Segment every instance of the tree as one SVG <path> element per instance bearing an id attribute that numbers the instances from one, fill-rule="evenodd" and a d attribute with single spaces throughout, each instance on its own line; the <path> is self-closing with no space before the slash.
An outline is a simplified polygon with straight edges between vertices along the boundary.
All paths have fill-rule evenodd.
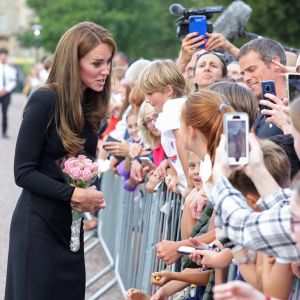
<path id="1" fill-rule="evenodd" d="M 35 10 L 40 19 L 43 28 L 41 36 L 41 44 L 47 51 L 53 51 L 60 37 L 68 28 L 81 21 L 89 20 L 107 27 L 112 33 L 118 45 L 118 49 L 128 54 L 130 58 L 142 57 L 151 59 L 163 57 L 176 58 L 180 47 L 180 41 L 176 36 L 176 29 L 174 23 L 177 17 L 170 15 L 168 8 L 175 0 L 154 0 L 150 1 L 140 0 L 120 0 L 116 1 L 106 0 L 91 0 L 87 1 L 59 0 L 46 1 L 42 0 L 27 0 L 29 5 Z M 263 36 L 270 37 L 290 46 L 300 47 L 300 41 L 298 37 L 300 33 L 300 0 L 291 0 L 283 2 L 279 0 L 258 1 L 253 0 L 246 1 L 252 7 L 253 12 L 246 30 Z M 199 7 L 199 1 L 192 0 L 177 1 L 187 8 L 195 7 L 200 8 L 211 5 L 222 5 L 226 6 L 233 1 L 227 0 L 202 0 Z M 213 20 L 217 19 L 217 13 Z M 27 36 L 26 42 L 30 41 Z"/>

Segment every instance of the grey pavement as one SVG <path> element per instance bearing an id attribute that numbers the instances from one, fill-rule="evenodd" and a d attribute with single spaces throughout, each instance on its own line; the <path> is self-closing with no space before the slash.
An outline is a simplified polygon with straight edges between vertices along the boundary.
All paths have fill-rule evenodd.
<path id="1" fill-rule="evenodd" d="M 15 185 L 13 174 L 13 161 L 15 144 L 21 120 L 22 112 L 26 99 L 22 94 L 14 94 L 9 109 L 9 126 L 8 133 L 11 139 L 2 139 L 0 136 L 0 229 L 0 299 L 4 298 L 7 257 L 9 240 L 9 229 L 11 217 L 18 198 L 21 191 L 20 188 Z M 102 247 L 99 245 L 86 255 L 86 263 L 87 279 L 102 269 L 108 263 L 103 251 Z M 90 298 L 92 294 L 106 284 L 114 276 L 113 272 L 110 272 L 86 290 L 86 299 Z M 116 300 L 123 299 L 121 291 L 117 285 L 115 285 L 105 294 L 98 299 L 107 300 Z M 56 300 L 60 299 L 52 299 Z"/>

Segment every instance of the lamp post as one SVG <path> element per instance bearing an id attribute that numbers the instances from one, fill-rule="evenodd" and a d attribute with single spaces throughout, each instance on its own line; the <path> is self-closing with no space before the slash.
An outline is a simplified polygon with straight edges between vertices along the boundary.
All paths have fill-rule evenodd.
<path id="1" fill-rule="evenodd" d="M 37 64 L 39 61 L 39 52 L 40 42 L 40 38 L 42 26 L 40 23 L 36 23 L 32 25 L 32 28 L 35 41 L 35 58 Z"/>

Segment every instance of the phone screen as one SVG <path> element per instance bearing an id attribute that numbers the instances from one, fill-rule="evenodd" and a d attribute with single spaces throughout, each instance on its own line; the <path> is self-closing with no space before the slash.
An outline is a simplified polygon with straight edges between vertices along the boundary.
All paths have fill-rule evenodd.
<path id="1" fill-rule="evenodd" d="M 238 163 L 243 159 L 247 158 L 247 142 L 246 135 L 248 130 L 247 127 L 246 120 L 227 120 L 227 145 L 228 155 L 231 161 Z"/>
<path id="2" fill-rule="evenodd" d="M 300 74 L 289 74 L 288 77 L 288 87 L 289 101 L 290 103 L 295 100 L 295 99 L 300 97 Z"/>

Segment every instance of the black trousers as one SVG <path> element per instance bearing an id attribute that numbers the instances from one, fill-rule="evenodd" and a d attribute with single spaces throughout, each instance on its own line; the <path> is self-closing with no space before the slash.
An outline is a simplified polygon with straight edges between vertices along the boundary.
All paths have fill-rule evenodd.
<path id="1" fill-rule="evenodd" d="M 1 97 L 0 96 L 0 101 L 2 108 L 2 134 L 6 134 L 8 123 L 7 115 L 8 109 L 10 102 L 11 95 L 9 94 L 6 95 Z"/>

